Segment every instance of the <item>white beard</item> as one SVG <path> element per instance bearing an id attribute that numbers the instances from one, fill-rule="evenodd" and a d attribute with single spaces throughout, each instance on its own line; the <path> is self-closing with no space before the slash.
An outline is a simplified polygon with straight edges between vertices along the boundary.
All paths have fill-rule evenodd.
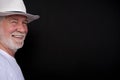
<path id="1" fill-rule="evenodd" d="M 17 41 L 12 39 L 12 33 L 11 36 L 7 37 L 5 35 L 5 31 L 4 33 L 3 29 L 0 28 L 0 42 L 6 47 L 14 51 L 15 52 L 19 49 L 23 47 L 24 43 L 24 39 L 21 41 Z M 15 34 L 17 33 L 19 32 L 15 32 Z"/>
<path id="2" fill-rule="evenodd" d="M 23 47 L 24 41 L 19 44 L 21 45 L 17 45 L 12 39 L 8 39 L 2 38 L 1 40 L 0 38 L 0 42 L 4 45 L 8 47 L 10 49 L 16 52 L 17 50 Z"/>

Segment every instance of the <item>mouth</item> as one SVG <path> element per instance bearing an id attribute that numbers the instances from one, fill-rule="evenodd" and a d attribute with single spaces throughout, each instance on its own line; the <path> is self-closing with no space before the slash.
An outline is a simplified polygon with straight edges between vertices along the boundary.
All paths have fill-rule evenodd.
<path id="1" fill-rule="evenodd" d="M 22 35 L 12 35 L 12 37 L 18 40 L 24 40 L 24 37 L 26 36 Z"/>

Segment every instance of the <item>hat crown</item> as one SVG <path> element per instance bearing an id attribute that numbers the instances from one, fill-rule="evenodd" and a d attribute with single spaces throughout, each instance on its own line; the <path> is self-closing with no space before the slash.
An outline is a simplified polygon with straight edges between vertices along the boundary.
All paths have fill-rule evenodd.
<path id="1" fill-rule="evenodd" d="M 0 0 L 0 12 L 13 11 L 18 11 L 26 13 L 26 8 L 24 4 L 23 0 Z"/>

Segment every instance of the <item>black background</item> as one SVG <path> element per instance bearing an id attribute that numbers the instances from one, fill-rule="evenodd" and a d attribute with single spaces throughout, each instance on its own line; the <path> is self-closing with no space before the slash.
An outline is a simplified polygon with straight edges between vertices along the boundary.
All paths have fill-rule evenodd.
<path id="1" fill-rule="evenodd" d="M 70 78 L 75 77 L 73 78 L 78 78 L 85 77 L 83 78 L 95 77 L 104 79 L 106 77 L 110 78 L 112 77 L 116 78 L 119 74 L 119 67 L 120 62 L 119 53 L 119 38 L 120 16 L 120 11 L 119 2 L 116 0 L 24 0 L 28 12 L 32 14 L 36 14 L 40 15 L 40 19 L 37 20 L 29 24 L 28 23 L 29 32 L 26 38 L 25 43 L 23 48 L 19 50 L 16 54 L 16 58 L 22 70 L 26 80 L 39 80 L 44 77 L 45 78 L 55 78 L 57 79 L 61 77 Z"/>

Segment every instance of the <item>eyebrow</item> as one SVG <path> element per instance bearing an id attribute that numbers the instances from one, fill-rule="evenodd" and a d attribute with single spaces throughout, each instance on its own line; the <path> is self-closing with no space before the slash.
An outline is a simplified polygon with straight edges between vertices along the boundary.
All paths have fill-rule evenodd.
<path id="1" fill-rule="evenodd" d="M 10 16 L 9 18 L 15 20 L 19 21 L 18 20 L 18 19 L 14 17 Z M 24 21 L 28 22 L 28 20 L 26 18 Z"/>

